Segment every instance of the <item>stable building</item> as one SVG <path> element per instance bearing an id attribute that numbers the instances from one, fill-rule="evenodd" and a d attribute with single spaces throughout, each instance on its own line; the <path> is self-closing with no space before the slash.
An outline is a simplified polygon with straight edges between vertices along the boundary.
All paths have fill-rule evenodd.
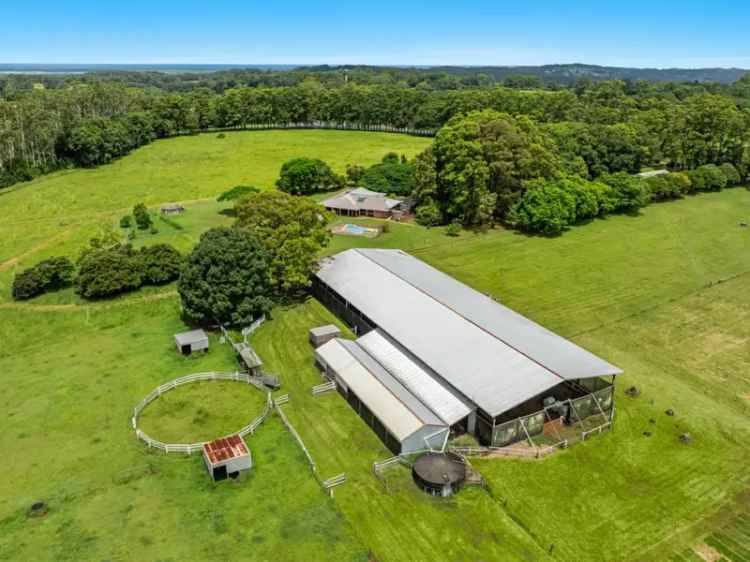
<path id="1" fill-rule="evenodd" d="M 243 439 L 238 434 L 227 437 L 218 439 L 203 444 L 203 456 L 206 467 L 212 479 L 218 481 L 228 478 L 236 478 L 252 468 L 252 458 L 249 450 Z"/>
<path id="2" fill-rule="evenodd" d="M 329 350 L 336 346 L 350 350 L 351 361 L 358 361 L 362 367 L 346 366 L 360 378 L 392 378 L 403 391 L 430 411 L 451 434 L 467 432 L 477 436 L 483 444 L 501 446 L 541 432 L 551 417 L 568 416 L 564 405 L 576 401 L 575 415 L 611 412 L 614 377 L 622 371 L 604 360 L 410 255 L 398 250 L 352 249 L 323 260 L 313 282 L 314 295 L 361 336 L 355 343 L 337 339 L 319 349 L 316 358 L 321 367 L 333 373 L 342 394 L 349 387 L 345 376 L 336 376 L 337 367 L 328 362 Z M 366 388 L 359 388 L 356 400 L 367 403 Z"/>
<path id="3" fill-rule="evenodd" d="M 179 333 L 175 335 L 175 343 L 179 352 L 184 355 L 189 355 L 194 352 L 199 351 L 207 352 L 209 348 L 209 338 L 205 331 L 200 329 Z"/>

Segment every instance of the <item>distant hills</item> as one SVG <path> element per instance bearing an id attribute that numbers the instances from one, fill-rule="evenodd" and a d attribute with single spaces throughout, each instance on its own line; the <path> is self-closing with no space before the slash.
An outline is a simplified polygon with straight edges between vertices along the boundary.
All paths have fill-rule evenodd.
<path id="1" fill-rule="evenodd" d="M 639 68 L 615 67 L 581 64 L 557 64 L 537 66 L 436 67 L 432 70 L 443 70 L 453 73 L 483 73 L 493 77 L 496 81 L 501 81 L 510 76 L 519 75 L 536 76 L 547 82 L 569 84 L 583 77 L 587 77 L 597 81 L 604 80 L 644 80 L 662 82 L 711 82 L 730 83 L 739 79 L 750 70 L 737 68 L 699 68 L 695 69 L 673 68 Z"/>
<path id="2" fill-rule="evenodd" d="M 349 70 L 413 70 L 426 73 L 443 73 L 462 76 L 485 74 L 500 82 L 511 76 L 534 76 L 545 82 L 569 85 L 582 78 L 589 78 L 596 81 L 607 80 L 644 80 L 656 82 L 709 82 L 730 83 L 739 79 L 750 70 L 737 68 L 636 68 L 603 66 L 574 63 L 533 66 L 409 66 L 328 65 L 234 64 L 27 64 L 0 64 L 0 74 L 81 74 L 93 72 L 157 72 L 171 74 L 206 74 L 239 70 L 288 71 L 301 68 L 319 72 Z"/>

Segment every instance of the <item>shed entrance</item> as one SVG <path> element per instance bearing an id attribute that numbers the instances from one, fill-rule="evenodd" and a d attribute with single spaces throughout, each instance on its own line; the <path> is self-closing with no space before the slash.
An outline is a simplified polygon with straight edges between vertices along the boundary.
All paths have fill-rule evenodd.
<path id="1" fill-rule="evenodd" d="M 221 465 L 213 469 L 213 480 L 216 481 L 227 479 L 228 474 L 227 473 L 227 469 L 226 465 Z"/>

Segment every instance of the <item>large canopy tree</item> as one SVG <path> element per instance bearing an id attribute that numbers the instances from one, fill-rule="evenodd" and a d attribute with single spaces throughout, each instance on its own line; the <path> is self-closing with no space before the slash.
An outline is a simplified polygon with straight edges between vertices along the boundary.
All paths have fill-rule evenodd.
<path id="1" fill-rule="evenodd" d="M 249 324 L 256 317 L 270 310 L 273 302 L 270 296 L 272 292 L 269 265 L 269 254 L 257 236 L 247 230 L 222 227 L 206 231 L 189 257 L 178 282 L 178 288 L 185 317 L 190 322 L 203 325 L 219 322 L 231 325 Z"/>
<path id="2" fill-rule="evenodd" d="M 330 237 L 327 227 L 327 221 L 321 207 L 309 199 L 296 197 L 277 191 L 268 191 L 254 194 L 237 202 L 235 206 L 238 227 L 250 232 L 262 242 L 269 255 L 271 280 L 276 291 L 283 294 L 294 293 L 308 286 L 310 277 L 315 268 L 320 250 L 327 245 Z"/>
<path id="3" fill-rule="evenodd" d="M 503 217 L 522 194 L 524 182 L 532 179 L 553 177 L 561 171 L 561 162 L 553 139 L 525 116 L 517 117 L 491 110 L 482 110 L 451 119 L 437 134 L 432 152 L 436 169 L 435 198 L 446 221 L 458 219 L 468 226 L 486 223 L 492 216 Z M 419 176 L 416 183 L 419 189 L 425 189 Z"/>
<path id="4" fill-rule="evenodd" d="M 326 163 L 319 159 L 301 158 L 296 158 L 288 161 L 283 164 L 280 171 L 280 176 L 276 183 L 277 187 L 283 191 L 295 195 L 301 195 L 330 190 L 343 186 L 344 179 L 336 175 Z"/>

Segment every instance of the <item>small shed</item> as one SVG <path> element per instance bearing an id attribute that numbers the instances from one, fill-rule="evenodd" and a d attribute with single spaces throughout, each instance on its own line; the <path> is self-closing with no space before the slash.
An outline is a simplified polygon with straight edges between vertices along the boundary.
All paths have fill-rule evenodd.
<path id="1" fill-rule="evenodd" d="M 179 352 L 184 355 L 189 355 L 193 352 L 198 351 L 208 351 L 209 347 L 209 342 L 208 335 L 201 329 L 175 334 L 175 342 Z"/>
<path id="2" fill-rule="evenodd" d="M 207 470 L 214 481 L 219 481 L 228 478 L 236 478 L 252 468 L 252 460 L 250 452 L 243 439 L 238 435 L 233 435 L 225 438 L 221 438 L 203 444 L 203 456 Z"/>
<path id="3" fill-rule="evenodd" d="M 341 336 L 341 332 L 339 328 L 332 324 L 316 327 L 309 330 L 309 341 L 316 348 L 331 340 Z"/>
<path id="4" fill-rule="evenodd" d="M 238 356 L 241 363 L 250 373 L 257 374 L 260 372 L 260 368 L 263 364 L 261 359 L 252 347 L 247 342 L 233 343 L 232 345 Z"/>
<path id="5" fill-rule="evenodd" d="M 176 203 L 167 204 L 162 206 L 160 210 L 163 215 L 172 215 L 184 213 L 185 209 L 181 204 Z"/>

